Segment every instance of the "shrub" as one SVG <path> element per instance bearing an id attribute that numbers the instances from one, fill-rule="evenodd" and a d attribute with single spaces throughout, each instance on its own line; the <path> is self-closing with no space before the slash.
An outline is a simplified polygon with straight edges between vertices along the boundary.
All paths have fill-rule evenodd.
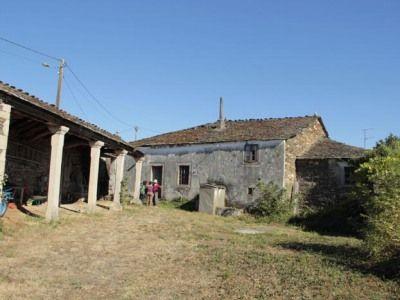
<path id="1" fill-rule="evenodd" d="M 276 220 L 281 220 L 290 215 L 292 211 L 292 207 L 291 202 L 286 195 L 286 191 L 275 184 L 271 182 L 265 185 L 262 181 L 257 184 L 257 189 L 256 193 L 259 195 L 256 200 L 252 203 L 246 208 L 247 212 L 258 217 L 267 217 Z"/>
<path id="2" fill-rule="evenodd" d="M 366 245 L 372 254 L 379 257 L 384 256 L 389 257 L 400 253 L 400 138 L 390 135 L 387 139 L 380 141 L 357 170 L 357 189 L 359 193 L 365 200 L 365 208 L 367 220 L 367 226 L 365 232 L 365 241 Z"/>

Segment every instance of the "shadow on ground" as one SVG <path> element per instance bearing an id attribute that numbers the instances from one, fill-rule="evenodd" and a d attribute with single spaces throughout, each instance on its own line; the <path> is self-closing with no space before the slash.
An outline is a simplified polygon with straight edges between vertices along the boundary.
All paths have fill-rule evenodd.
<path id="1" fill-rule="evenodd" d="M 306 231 L 314 231 L 324 235 L 339 236 L 349 236 L 362 237 L 363 228 L 365 227 L 364 209 L 360 201 L 352 199 L 344 199 L 339 203 L 332 204 L 304 213 L 304 214 L 292 217 L 288 222 L 291 225 L 299 226 Z"/>
<path id="2" fill-rule="evenodd" d="M 164 200 L 160 202 L 161 205 L 166 207 L 170 207 L 179 209 L 192 212 L 194 211 L 198 211 L 198 205 L 199 197 L 197 194 L 197 196 L 190 200 L 189 200 L 185 198 L 178 198 L 171 200 Z"/>
<path id="3" fill-rule="evenodd" d="M 378 262 L 371 259 L 365 251 L 357 247 L 346 245 L 329 245 L 317 243 L 287 242 L 289 243 L 279 243 L 278 246 L 287 249 L 321 255 L 328 261 L 366 274 L 372 274 L 383 279 L 400 280 L 400 255 Z"/>
<path id="4" fill-rule="evenodd" d="M 18 203 L 17 206 L 16 204 L 18 210 L 24 214 L 29 216 L 32 217 L 37 218 L 41 218 L 43 217 L 29 210 L 24 206 Z"/>

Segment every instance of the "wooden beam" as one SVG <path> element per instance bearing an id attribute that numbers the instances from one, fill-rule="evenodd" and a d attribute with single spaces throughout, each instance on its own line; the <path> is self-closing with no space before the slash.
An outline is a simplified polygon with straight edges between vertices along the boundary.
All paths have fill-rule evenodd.
<path id="1" fill-rule="evenodd" d="M 85 146 L 89 147 L 89 144 L 86 142 L 81 141 L 79 142 L 75 142 L 64 146 L 64 149 L 69 149 L 81 146 Z"/>
<path id="2" fill-rule="evenodd" d="M 48 130 L 47 130 L 43 132 L 42 133 L 35 136 L 35 137 L 29 140 L 32 142 L 33 142 L 45 137 L 51 135 L 51 132 Z"/>

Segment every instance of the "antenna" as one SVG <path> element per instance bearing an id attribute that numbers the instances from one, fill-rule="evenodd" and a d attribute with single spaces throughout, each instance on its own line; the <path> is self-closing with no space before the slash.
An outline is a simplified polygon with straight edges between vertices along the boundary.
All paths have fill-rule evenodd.
<path id="1" fill-rule="evenodd" d="M 135 130 L 134 137 L 135 142 L 137 140 L 137 136 L 139 129 L 139 127 L 138 126 L 134 126 L 134 132 Z"/>
<path id="2" fill-rule="evenodd" d="M 363 146 L 366 150 L 367 142 L 368 140 L 373 138 L 373 136 L 368 136 L 368 132 L 373 130 L 373 128 L 364 128 L 366 129 L 362 129 L 363 133 Z"/>

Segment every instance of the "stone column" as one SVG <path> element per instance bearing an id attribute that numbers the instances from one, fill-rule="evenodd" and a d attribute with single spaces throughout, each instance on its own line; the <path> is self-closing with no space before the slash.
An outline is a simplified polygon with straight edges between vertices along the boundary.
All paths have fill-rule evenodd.
<path id="1" fill-rule="evenodd" d="M 58 218 L 59 205 L 60 195 L 61 173 L 63 151 L 64 141 L 65 134 L 69 131 L 69 128 L 64 126 L 53 126 L 49 128 L 52 133 L 51 142 L 51 154 L 49 176 L 48 194 L 46 216 L 46 220 L 49 221 L 57 220 Z"/>
<path id="2" fill-rule="evenodd" d="M 144 157 L 140 157 L 142 158 L 136 159 L 135 170 L 135 175 L 134 190 L 133 194 L 134 200 L 139 200 L 140 198 L 140 193 L 141 179 L 142 167 L 144 159 Z"/>
<path id="3" fill-rule="evenodd" d="M 0 197 L 2 194 L 3 187 L 6 162 L 6 156 L 8 141 L 9 127 L 11 110 L 11 106 L 7 104 L 1 103 L 0 104 Z"/>
<path id="4" fill-rule="evenodd" d="M 124 150 L 120 150 L 117 154 L 116 162 L 115 183 L 114 194 L 113 203 L 111 208 L 114 210 L 121 210 L 122 208 L 120 201 L 121 185 L 121 183 L 123 179 L 124 169 L 125 157 L 128 151 Z"/>
<path id="5" fill-rule="evenodd" d="M 104 146 L 104 142 L 100 141 L 95 141 L 97 142 L 90 142 L 91 150 L 90 172 L 89 176 L 88 199 L 88 212 L 92 213 L 96 211 L 96 206 L 98 186 L 99 165 L 100 159 L 100 151 L 102 146 Z"/>

